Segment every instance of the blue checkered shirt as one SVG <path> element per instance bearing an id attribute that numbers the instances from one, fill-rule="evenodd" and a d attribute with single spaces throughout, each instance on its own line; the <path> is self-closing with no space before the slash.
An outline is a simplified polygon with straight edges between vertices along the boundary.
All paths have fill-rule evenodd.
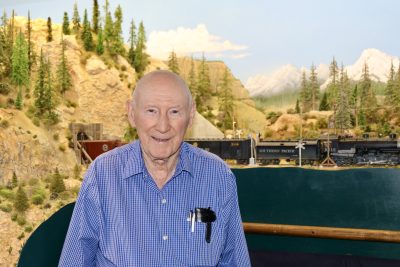
<path id="1" fill-rule="evenodd" d="M 157 187 L 146 168 L 142 156 L 140 142 L 136 142 L 120 147 L 100 156 L 90 165 L 81 188 L 72 217 L 59 263 L 60 267 L 97 266 L 136 266 L 141 267 L 160 266 L 250 266 L 250 262 L 239 210 L 235 177 L 227 165 L 214 155 L 185 143 L 181 146 L 179 158 L 175 173 L 161 190 Z M 216 219 L 212 224 L 211 240 L 208 244 L 205 239 L 206 224 L 202 222 L 194 222 L 194 232 L 191 231 L 191 222 L 188 218 L 191 210 L 210 207 L 216 214 Z"/>

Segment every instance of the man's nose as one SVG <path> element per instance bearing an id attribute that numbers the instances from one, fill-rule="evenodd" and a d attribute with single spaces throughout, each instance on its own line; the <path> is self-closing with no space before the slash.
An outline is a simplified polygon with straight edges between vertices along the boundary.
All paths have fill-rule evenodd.
<path id="1" fill-rule="evenodd" d="M 167 132 L 170 128 L 169 119 L 167 114 L 161 114 L 158 121 L 157 126 L 157 130 L 162 133 L 163 133 Z"/>

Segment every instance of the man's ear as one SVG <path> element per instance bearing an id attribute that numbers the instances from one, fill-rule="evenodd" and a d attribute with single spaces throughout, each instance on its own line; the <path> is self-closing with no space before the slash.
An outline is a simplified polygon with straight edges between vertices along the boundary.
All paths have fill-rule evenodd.
<path id="1" fill-rule="evenodd" d="M 126 105 L 127 112 L 128 118 L 128 120 L 130 124 L 133 128 L 135 128 L 134 111 L 133 102 L 131 100 L 127 100 Z"/>

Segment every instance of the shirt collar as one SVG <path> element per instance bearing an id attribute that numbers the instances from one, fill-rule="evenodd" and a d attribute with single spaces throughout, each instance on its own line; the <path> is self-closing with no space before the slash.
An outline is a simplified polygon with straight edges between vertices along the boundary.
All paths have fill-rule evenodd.
<path id="1" fill-rule="evenodd" d="M 142 152 L 140 142 L 139 140 L 130 144 L 130 148 L 128 152 L 128 158 L 125 166 L 123 172 L 122 178 L 125 179 L 138 174 L 144 172 L 146 167 L 145 166 L 144 161 L 142 156 Z M 188 150 L 189 148 L 187 143 L 183 142 L 181 146 L 179 154 L 179 158 L 175 172 L 175 176 L 179 175 L 183 170 L 189 173 L 192 178 L 193 176 L 192 165 L 188 157 Z"/>

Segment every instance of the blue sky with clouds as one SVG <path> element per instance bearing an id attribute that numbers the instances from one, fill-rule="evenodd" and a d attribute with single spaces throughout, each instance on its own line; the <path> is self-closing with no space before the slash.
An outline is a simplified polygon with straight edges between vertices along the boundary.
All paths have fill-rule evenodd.
<path id="1" fill-rule="evenodd" d="M 365 48 L 375 48 L 394 56 L 400 56 L 400 38 L 398 38 L 400 1 L 392 0 L 282 0 L 278 1 L 268 0 L 204 0 L 200 1 L 182 0 L 111 0 L 110 4 L 113 11 L 118 4 L 122 5 L 124 18 L 124 33 L 127 37 L 130 19 L 134 19 L 137 25 L 142 19 L 147 32 L 149 53 L 157 57 L 165 57 L 173 48 L 177 53 L 197 56 L 198 58 L 203 50 L 207 59 L 217 59 L 224 60 L 236 76 L 245 83 L 248 77 L 258 74 L 271 72 L 281 66 L 289 63 L 299 67 L 304 66 L 308 67 L 313 63 L 329 63 L 333 56 L 345 65 L 352 64 Z M 25 15 L 30 9 L 32 18 L 51 16 L 53 21 L 61 22 L 64 10 L 68 12 L 71 18 L 74 0 L 0 0 L 0 7 L 10 14 L 13 8 L 18 15 Z M 79 0 L 78 5 L 81 16 L 85 7 L 91 14 L 92 0 Z M 105 1 L 99 0 L 99 5 L 103 6 Z"/>

